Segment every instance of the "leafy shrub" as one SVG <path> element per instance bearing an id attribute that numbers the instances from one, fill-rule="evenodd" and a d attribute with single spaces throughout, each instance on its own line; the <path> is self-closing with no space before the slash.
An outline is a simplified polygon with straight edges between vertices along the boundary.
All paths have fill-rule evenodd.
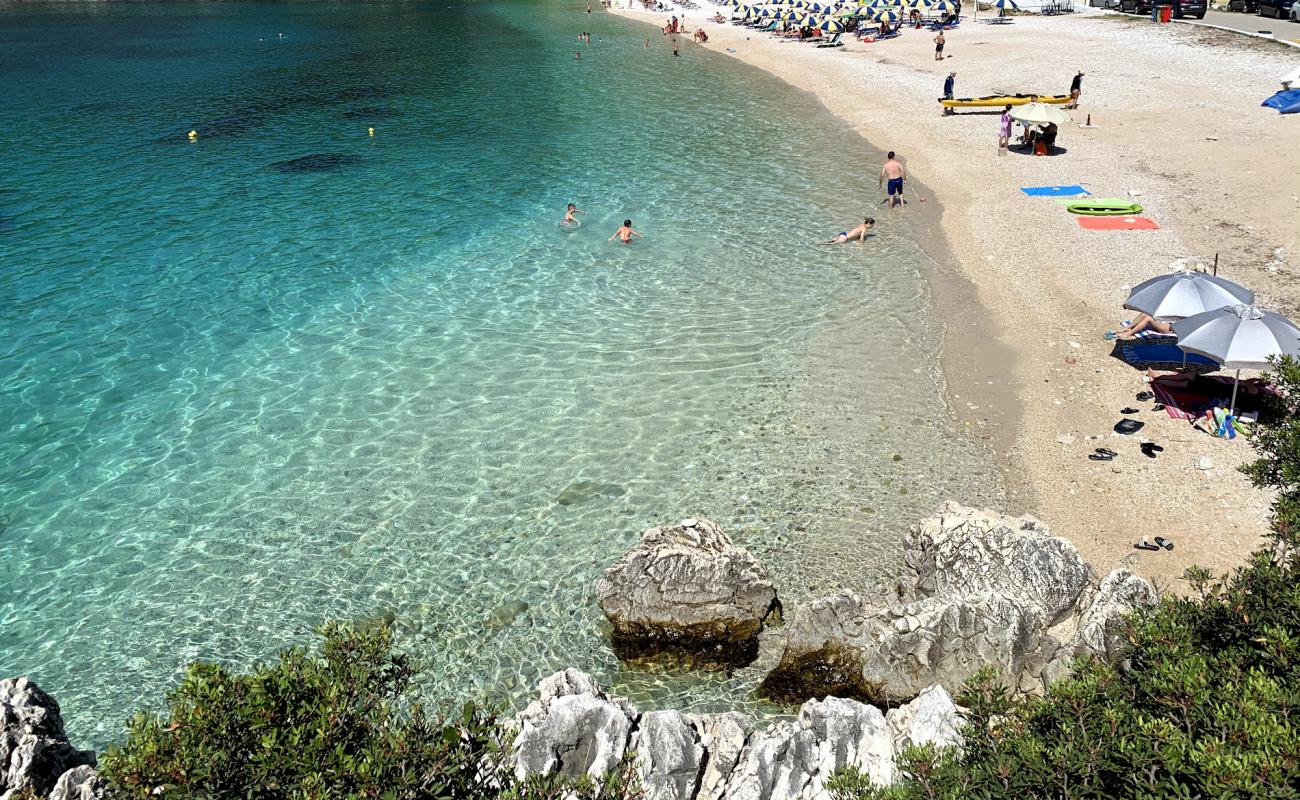
<path id="1" fill-rule="evenodd" d="M 170 694 L 167 717 L 143 712 L 130 719 L 125 743 L 108 751 L 100 764 L 116 798 L 242 798 L 275 799 L 375 798 L 379 800 L 414 800 L 418 798 L 496 798 L 526 800 L 574 796 L 599 800 L 625 796 L 628 769 L 612 774 L 604 783 L 567 786 L 554 779 L 535 779 L 519 785 L 501 767 L 506 746 L 491 712 L 468 705 L 458 719 L 434 720 L 407 694 L 417 670 L 408 658 L 392 653 L 389 632 L 381 626 L 361 631 L 331 623 L 322 629 L 323 643 L 319 655 L 298 647 L 284 651 L 274 663 L 259 665 L 243 676 L 211 663 L 191 664 L 180 686 Z M 484 778 L 498 774 L 496 783 Z"/>
<path id="2" fill-rule="evenodd" d="M 972 710 L 962 749 L 938 753 L 928 749 L 910 750 L 900 762 L 906 777 L 899 785 L 879 790 L 858 774 L 838 775 L 833 785 L 837 797 L 879 800 L 1017 798 L 1300 798 L 1300 546 L 1300 365 L 1283 359 L 1273 377 L 1283 391 L 1251 436 L 1260 458 L 1243 469 L 1257 485 L 1275 489 L 1271 542 L 1223 580 L 1213 581 L 1207 570 L 1193 569 L 1186 575 L 1196 595 L 1189 598 L 1166 598 L 1155 611 L 1136 615 L 1128 624 L 1132 649 L 1126 662 L 1112 666 L 1096 661 L 1080 661 L 1073 676 L 1054 685 L 1042 698 L 1012 702 L 987 672 L 973 678 L 959 699 Z"/>

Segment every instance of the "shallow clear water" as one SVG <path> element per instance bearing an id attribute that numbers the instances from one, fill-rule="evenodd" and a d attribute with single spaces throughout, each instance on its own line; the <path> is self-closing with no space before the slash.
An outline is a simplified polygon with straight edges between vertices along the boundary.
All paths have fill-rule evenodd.
<path id="1" fill-rule="evenodd" d="M 588 669 L 644 704 L 706 709 L 741 704 L 760 674 L 664 675 L 619 670 L 591 595 L 598 573 L 649 525 L 690 515 L 714 518 L 771 566 L 787 604 L 837 586 L 862 586 L 894 569 L 904 528 L 948 496 L 977 502 L 999 491 L 991 459 L 953 429 L 940 397 L 923 257 L 906 218 L 875 206 L 878 154 L 808 98 L 761 74 L 687 45 L 675 60 L 657 32 L 567 3 L 490 2 L 469 4 L 105 4 L 0 7 L 0 70 L 6 77 L 0 217 L 0 674 L 29 674 L 59 698 L 76 741 L 103 745 L 134 707 L 159 704 L 186 662 L 200 657 L 243 666 L 300 641 L 322 620 L 389 617 L 428 669 L 424 689 L 437 702 L 480 691 L 518 693 L 565 664 Z M 877 237 L 863 246 L 813 247 L 866 211 L 881 218 Z M 625 216 L 646 236 L 630 248 L 605 241 Z M 556 226 L 567 201 L 589 212 L 575 233 Z"/>

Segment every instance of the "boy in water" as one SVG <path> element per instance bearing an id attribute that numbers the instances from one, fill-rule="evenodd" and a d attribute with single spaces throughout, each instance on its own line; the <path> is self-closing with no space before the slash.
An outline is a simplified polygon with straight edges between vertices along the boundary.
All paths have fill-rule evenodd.
<path id="1" fill-rule="evenodd" d="M 642 238 L 642 235 L 632 229 L 632 221 L 628 218 L 619 229 L 614 234 L 609 237 L 609 241 L 613 241 L 617 236 L 623 244 L 630 244 L 632 237 Z"/>
<path id="2" fill-rule="evenodd" d="M 576 215 L 584 213 L 576 207 L 574 203 L 568 203 L 562 224 L 573 227 L 580 227 L 581 223 L 576 219 Z"/>
<path id="3" fill-rule="evenodd" d="M 872 217 L 866 217 L 861 224 L 846 232 L 839 233 L 836 237 L 829 241 L 820 244 L 837 244 L 846 243 L 855 239 L 861 242 L 865 242 L 868 232 L 874 227 L 875 221 Z"/>

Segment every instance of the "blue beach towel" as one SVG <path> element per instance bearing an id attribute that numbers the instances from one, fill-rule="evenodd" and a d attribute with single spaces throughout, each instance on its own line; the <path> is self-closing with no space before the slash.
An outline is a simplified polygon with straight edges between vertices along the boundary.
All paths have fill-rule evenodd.
<path id="1" fill-rule="evenodd" d="M 1300 89 L 1291 89 L 1278 92 L 1262 102 L 1261 106 L 1275 109 L 1284 114 L 1300 112 Z"/>
<path id="2" fill-rule="evenodd" d="M 1076 196 L 1085 196 L 1090 195 L 1089 191 L 1078 185 L 1063 185 L 1061 186 L 1021 187 L 1021 191 L 1025 194 L 1032 197 L 1053 197 Z"/>
<path id="3" fill-rule="evenodd" d="M 1182 369 L 1185 355 L 1188 370 L 1198 373 L 1217 371 L 1221 366 L 1210 358 L 1196 354 L 1187 354 L 1175 344 L 1135 340 L 1122 340 L 1117 342 L 1112 355 L 1136 368 L 1143 369 L 1149 368 L 1162 371 L 1178 371 Z"/>

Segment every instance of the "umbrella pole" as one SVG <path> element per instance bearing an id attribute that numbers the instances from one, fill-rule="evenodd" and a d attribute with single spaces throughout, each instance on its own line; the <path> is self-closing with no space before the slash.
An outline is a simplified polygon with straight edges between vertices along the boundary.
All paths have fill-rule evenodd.
<path id="1" fill-rule="evenodd" d="M 1234 381 L 1234 386 L 1232 396 L 1230 403 L 1230 415 L 1235 415 L 1235 402 L 1237 394 L 1240 373 L 1240 369 L 1238 369 L 1235 374 Z"/>

